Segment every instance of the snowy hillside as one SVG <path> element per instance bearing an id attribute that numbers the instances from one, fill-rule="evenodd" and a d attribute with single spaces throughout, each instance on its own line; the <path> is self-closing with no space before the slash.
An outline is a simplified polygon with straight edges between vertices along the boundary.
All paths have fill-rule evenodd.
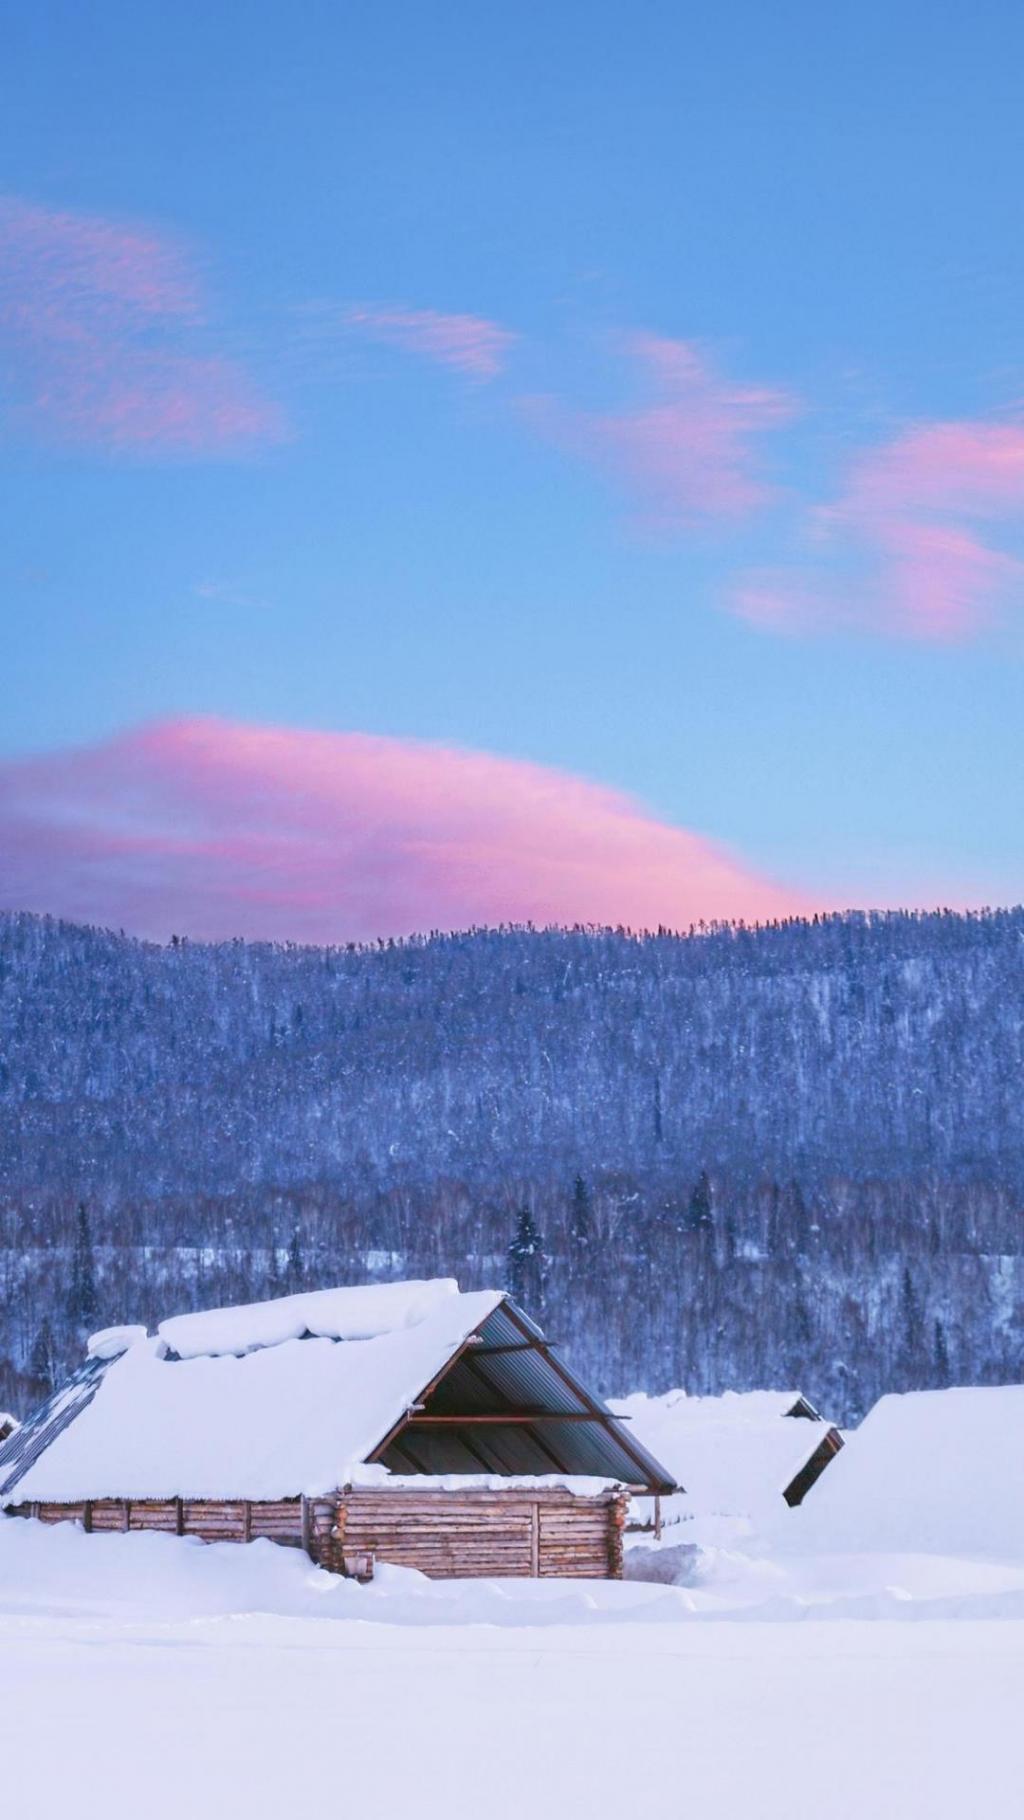
<path id="1" fill-rule="evenodd" d="M 103 1323 L 247 1301 L 334 1282 L 457 1275 L 466 1287 L 505 1282 L 559 1340 L 580 1374 L 610 1395 L 682 1385 L 699 1394 L 790 1381 L 843 1421 L 858 1420 L 881 1392 L 962 1382 L 1015 1382 L 1022 1374 L 1024 1102 L 1014 1086 L 1024 1065 L 1024 911 L 986 915 L 858 916 L 644 939 L 607 931 L 486 931 L 355 950 L 180 943 L 164 948 L 25 916 L 0 918 L 0 1402 L 22 1416 L 79 1354 L 83 1334 Z"/>

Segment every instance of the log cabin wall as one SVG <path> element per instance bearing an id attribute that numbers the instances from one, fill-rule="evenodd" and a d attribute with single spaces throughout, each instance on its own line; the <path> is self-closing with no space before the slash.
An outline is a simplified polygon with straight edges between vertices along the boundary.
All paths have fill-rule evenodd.
<path id="1" fill-rule="evenodd" d="M 327 1570 L 339 1573 L 360 1571 L 367 1558 L 413 1567 L 433 1578 L 492 1577 L 620 1578 L 627 1495 L 615 1491 L 582 1498 L 561 1488 L 458 1491 L 402 1488 L 347 1491 L 330 1497 L 268 1501 L 224 1500 L 96 1500 L 74 1503 L 27 1503 L 10 1508 L 7 1515 L 35 1517 L 46 1523 L 77 1521 L 90 1533 L 154 1530 L 212 1541 L 244 1542 L 264 1538 L 285 1546 L 303 1548 Z"/>
<path id="2" fill-rule="evenodd" d="M 548 1577 L 619 1578 L 622 1574 L 622 1536 L 627 1498 L 614 1492 L 582 1498 L 560 1488 L 495 1490 L 382 1489 L 350 1490 L 341 1495 L 329 1563 L 337 1571 L 346 1571 L 368 1556 L 397 1565 L 413 1567 L 433 1578 L 494 1577 Z"/>
<path id="3" fill-rule="evenodd" d="M 260 1502 L 241 1500 L 224 1501 L 177 1499 L 153 1500 L 99 1499 L 75 1503 L 26 1503 L 9 1508 L 7 1515 L 34 1517 L 45 1523 L 76 1520 L 90 1533 L 154 1530 L 170 1534 L 194 1536 L 204 1541 L 250 1541 L 263 1537 L 287 1546 L 303 1547 L 302 1499 Z M 337 1500 L 315 1500 L 318 1516 L 314 1529 L 326 1538 L 333 1524 Z"/>

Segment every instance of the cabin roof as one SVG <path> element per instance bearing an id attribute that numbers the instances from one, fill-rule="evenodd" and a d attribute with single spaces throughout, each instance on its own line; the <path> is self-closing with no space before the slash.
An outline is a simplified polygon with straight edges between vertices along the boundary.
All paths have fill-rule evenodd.
<path id="1" fill-rule="evenodd" d="M 0 1447 L 0 1503 L 118 1498 L 272 1499 L 329 1492 L 375 1459 L 399 1472 L 586 1475 L 669 1490 L 672 1478 L 555 1356 L 538 1329 L 500 1290 L 460 1293 L 454 1281 L 358 1286 L 166 1320 L 150 1338 L 137 1329 L 105 1330 L 80 1372 Z"/>
<path id="2" fill-rule="evenodd" d="M 778 1510 L 786 1492 L 833 1429 L 797 1391 L 727 1392 L 718 1396 L 691 1396 L 681 1389 L 652 1397 L 640 1393 L 611 1403 L 615 1413 L 633 1418 L 631 1432 L 644 1440 L 685 1481 L 688 1510 L 699 1516 L 758 1517 Z M 806 1420 L 782 1419 L 806 1411 L 812 1412 Z"/>
<path id="3" fill-rule="evenodd" d="M 884 1395 L 859 1426 L 848 1435 L 846 1447 L 808 1497 L 799 1514 L 800 1534 L 811 1544 L 849 1552 L 911 1553 L 1020 1560 L 1024 1529 L 1024 1384 L 998 1387 L 960 1387 Z"/>

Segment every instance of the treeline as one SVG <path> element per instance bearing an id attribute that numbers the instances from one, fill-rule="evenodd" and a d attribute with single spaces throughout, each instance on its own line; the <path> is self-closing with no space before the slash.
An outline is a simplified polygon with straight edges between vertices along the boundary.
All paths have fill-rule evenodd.
<path id="1" fill-rule="evenodd" d="M 1021 1096 L 1024 911 L 991 914 L 859 916 L 648 937 L 608 931 L 483 931 L 358 950 L 174 943 L 166 949 L 20 915 L 0 920 L 0 1402 L 22 1407 L 75 1357 L 90 1326 L 334 1281 L 435 1273 L 512 1286 L 605 1391 L 795 1384 L 848 1420 L 888 1387 L 1019 1378 L 1024 1357 L 1024 1107 Z"/>

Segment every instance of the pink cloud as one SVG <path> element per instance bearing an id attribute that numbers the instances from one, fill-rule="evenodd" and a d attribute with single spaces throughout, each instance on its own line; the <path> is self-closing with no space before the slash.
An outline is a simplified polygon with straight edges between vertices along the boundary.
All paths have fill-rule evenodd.
<path id="1" fill-rule="evenodd" d="M 171 933 L 327 942 L 505 921 L 625 923 L 637 927 L 726 918 L 763 919 L 804 909 L 800 895 L 770 881 L 703 836 L 655 820 L 629 798 L 591 782 L 534 764 L 422 743 L 350 733 L 315 733 L 194 719 L 154 725 L 93 747 L 0 765 L 0 851 L 4 903 L 165 938 Z"/>
<path id="2" fill-rule="evenodd" d="M 753 571 L 740 578 L 728 602 L 734 615 L 763 630 L 788 635 L 811 634 L 828 630 L 858 631 L 937 643 L 956 643 L 978 634 L 994 616 L 1010 582 L 1024 573 L 1024 565 L 980 542 L 967 531 L 956 527 L 896 519 L 871 525 L 863 535 L 870 540 L 853 573 L 838 575 L 825 566 Z"/>
<path id="3" fill-rule="evenodd" d="M 647 515 L 656 525 L 671 529 L 702 519 L 742 516 L 765 504 L 775 495 L 764 479 L 754 438 L 789 421 L 798 411 L 796 398 L 781 390 L 738 384 L 719 376 L 695 344 L 639 333 L 627 337 L 623 346 L 643 377 L 649 398 L 634 408 L 608 413 L 579 410 L 552 398 L 527 401 L 526 409 L 533 423 L 548 437 L 622 481 L 643 503 Z"/>
<path id="4" fill-rule="evenodd" d="M 898 512 L 923 510 L 996 516 L 1024 509 L 1024 429 L 1014 425 L 992 425 L 981 422 L 957 421 L 918 425 L 880 448 L 866 453 L 855 463 L 848 489 L 839 509 L 888 516 Z"/>
<path id="5" fill-rule="evenodd" d="M 1024 573 L 1024 564 L 977 533 L 979 524 L 1019 521 L 1024 513 L 1024 429 L 967 421 L 919 425 L 856 458 L 845 489 L 833 503 L 812 513 L 808 524 L 811 552 L 807 566 L 745 575 L 733 591 L 730 610 L 748 621 L 774 630 L 795 632 L 843 627 L 938 643 L 964 642 L 990 625 Z"/>
<path id="6" fill-rule="evenodd" d="M 275 436 L 281 428 L 277 409 L 261 396 L 238 364 L 208 347 L 197 279 L 179 248 L 165 238 L 96 217 L 47 210 L 13 198 L 0 198 L 0 372 L 12 404 L 12 419 L 28 430 L 117 452 L 144 451 L 206 456 Z"/>
<path id="7" fill-rule="evenodd" d="M 367 304 L 351 306 L 345 313 L 345 321 L 366 336 L 455 369 L 477 379 L 492 379 L 502 370 L 509 350 L 518 337 L 511 331 L 494 322 L 468 314 L 445 314 L 430 310 Z"/>

